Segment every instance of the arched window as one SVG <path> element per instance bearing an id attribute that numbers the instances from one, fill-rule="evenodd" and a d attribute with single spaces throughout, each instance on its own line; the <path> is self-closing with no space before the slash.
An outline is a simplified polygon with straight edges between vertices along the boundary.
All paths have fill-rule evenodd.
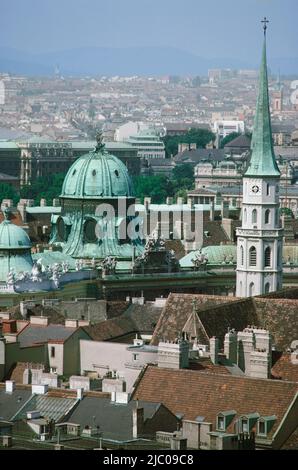
<path id="1" fill-rule="evenodd" d="M 265 267 L 270 267 L 271 265 L 271 248 L 269 247 L 268 246 L 265 250 Z"/>
<path id="2" fill-rule="evenodd" d="M 253 282 L 251 282 L 249 286 L 249 296 L 252 297 L 254 295 L 255 287 Z"/>
<path id="3" fill-rule="evenodd" d="M 269 224 L 270 220 L 270 211 L 268 208 L 265 212 L 265 224 Z"/>
<path id="4" fill-rule="evenodd" d="M 265 285 L 265 294 L 269 293 L 270 291 L 270 284 L 268 281 Z"/>
<path id="5" fill-rule="evenodd" d="M 269 195 L 270 195 L 270 187 L 269 183 L 267 183 L 266 190 L 266 194 Z"/>
<path id="6" fill-rule="evenodd" d="M 249 265 L 252 266 L 256 266 L 257 260 L 257 256 L 256 249 L 253 245 L 249 250 Z"/>
<path id="7" fill-rule="evenodd" d="M 244 250 L 243 246 L 240 246 L 240 261 L 242 267 L 244 264 Z"/>
<path id="8" fill-rule="evenodd" d="M 255 208 L 252 212 L 252 222 L 253 224 L 257 223 L 257 211 Z"/>
<path id="9" fill-rule="evenodd" d="M 244 221 L 246 224 L 247 220 L 247 210 L 245 207 L 244 212 Z"/>

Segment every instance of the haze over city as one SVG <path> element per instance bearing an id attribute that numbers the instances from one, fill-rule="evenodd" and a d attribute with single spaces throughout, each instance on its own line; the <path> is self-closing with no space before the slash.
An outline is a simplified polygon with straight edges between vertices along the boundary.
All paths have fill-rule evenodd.
<path id="1" fill-rule="evenodd" d="M 282 74 L 298 73 L 298 56 L 297 52 L 298 36 L 296 24 L 298 5 L 295 0 L 253 0 L 237 2 L 233 0 L 207 2 L 195 0 L 159 0 L 112 0 L 106 1 L 90 0 L 74 2 L 67 0 L 40 1 L 2 0 L 0 22 L 0 70 L 30 74 L 51 74 L 57 62 L 63 74 L 114 74 L 123 75 L 146 74 L 206 74 L 209 67 L 256 68 L 259 60 L 258 49 L 259 40 L 258 31 L 259 26 L 258 19 L 266 15 L 271 21 L 269 56 L 269 65 L 276 73 L 279 68 Z"/>

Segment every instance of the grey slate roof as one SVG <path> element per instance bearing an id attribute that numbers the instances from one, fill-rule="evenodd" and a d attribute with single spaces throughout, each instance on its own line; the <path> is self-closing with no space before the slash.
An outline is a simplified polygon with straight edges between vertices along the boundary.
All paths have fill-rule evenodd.
<path id="1" fill-rule="evenodd" d="M 25 347 L 30 346 L 37 343 L 42 343 L 47 342 L 50 340 L 65 340 L 72 335 L 76 328 L 64 327 L 66 326 L 55 324 L 50 324 L 47 326 L 38 326 L 29 324 L 23 331 L 19 333 L 18 337 L 21 347 Z"/>
<path id="2" fill-rule="evenodd" d="M 196 164 L 203 160 L 214 161 L 220 161 L 224 160 L 225 156 L 225 149 L 196 149 L 194 150 L 188 150 L 178 153 L 174 158 L 175 163 L 192 163 Z"/>
<path id="3" fill-rule="evenodd" d="M 69 415 L 68 422 L 82 425 L 81 426 L 81 431 L 87 426 L 92 427 L 99 426 L 104 438 L 106 439 L 121 440 L 129 440 L 133 438 L 132 431 L 132 410 L 136 407 L 136 403 L 132 401 L 127 404 L 119 404 L 111 403 L 110 399 L 106 398 L 85 397 L 78 405 L 73 412 Z M 144 420 L 153 416 L 160 406 L 160 403 L 152 403 L 139 401 L 139 406 L 144 408 Z"/>
<path id="4" fill-rule="evenodd" d="M 55 397 L 44 395 L 33 395 L 31 399 L 15 416 L 14 420 L 25 419 L 28 411 L 39 411 L 42 417 L 46 417 L 50 419 L 54 419 L 57 423 L 66 416 L 75 405 L 77 402 L 77 398 L 65 398 Z"/>
<path id="5" fill-rule="evenodd" d="M 30 398 L 31 394 L 31 390 L 16 390 L 11 393 L 6 393 L 4 389 L 0 389 L 0 419 L 7 420 L 11 420 L 14 415 L 19 411 L 21 407 L 23 407 L 26 402 Z"/>

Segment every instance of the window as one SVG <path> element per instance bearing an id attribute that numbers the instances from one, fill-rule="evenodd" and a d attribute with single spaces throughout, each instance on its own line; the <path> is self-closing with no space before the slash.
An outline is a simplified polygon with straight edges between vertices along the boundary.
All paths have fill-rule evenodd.
<path id="1" fill-rule="evenodd" d="M 270 220 L 270 211 L 268 208 L 265 212 L 265 224 L 269 224 Z"/>
<path id="2" fill-rule="evenodd" d="M 265 267 L 270 267 L 271 265 L 271 251 L 270 247 L 267 247 L 265 250 Z"/>
<path id="3" fill-rule="evenodd" d="M 240 248 L 240 262 L 243 267 L 244 264 L 244 250 L 242 245 Z"/>
<path id="4" fill-rule="evenodd" d="M 51 358 L 54 358 L 55 356 L 55 347 L 51 346 Z"/>
<path id="5" fill-rule="evenodd" d="M 258 424 L 258 434 L 262 435 L 266 435 L 267 434 L 266 431 L 266 426 L 265 421 L 259 421 Z"/>
<path id="6" fill-rule="evenodd" d="M 266 187 L 266 194 L 269 195 L 270 195 L 270 187 L 269 182 Z"/>
<path id="7" fill-rule="evenodd" d="M 217 421 L 217 429 L 221 431 L 224 431 L 225 429 L 225 418 L 222 416 L 218 416 Z"/>
<path id="8" fill-rule="evenodd" d="M 251 298 L 254 294 L 254 290 L 255 290 L 253 281 L 251 284 L 250 282 L 249 289 L 249 295 Z"/>
<path id="9" fill-rule="evenodd" d="M 270 284 L 268 281 L 265 285 L 265 294 L 269 293 L 270 291 Z"/>
<path id="10" fill-rule="evenodd" d="M 244 212 L 244 221 L 246 224 L 247 220 L 247 210 L 245 207 Z"/>
<path id="11" fill-rule="evenodd" d="M 252 266 L 256 266 L 257 260 L 257 256 L 256 249 L 253 245 L 249 250 L 249 265 Z"/>
<path id="12" fill-rule="evenodd" d="M 252 223 L 255 224 L 257 223 L 257 211 L 255 208 L 252 212 Z"/>
<path id="13" fill-rule="evenodd" d="M 138 354 L 133 353 L 133 361 L 137 361 L 138 359 Z"/>
<path id="14" fill-rule="evenodd" d="M 241 420 L 241 431 L 244 433 L 248 433 L 249 431 L 248 420 L 245 418 Z"/>

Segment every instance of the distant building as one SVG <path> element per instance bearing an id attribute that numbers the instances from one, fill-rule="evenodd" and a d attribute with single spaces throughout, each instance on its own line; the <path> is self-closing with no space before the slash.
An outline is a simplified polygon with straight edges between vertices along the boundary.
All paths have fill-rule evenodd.
<path id="1" fill-rule="evenodd" d="M 135 135 L 130 136 L 126 141 L 129 145 L 138 150 L 138 156 L 143 159 L 149 159 L 147 160 L 165 158 L 165 146 L 163 142 L 157 133 L 153 130 L 142 131 Z"/>
<path id="2" fill-rule="evenodd" d="M 215 121 L 213 125 L 214 129 L 214 131 L 220 139 L 224 138 L 228 135 L 235 132 L 236 133 L 244 133 L 245 131 L 245 126 L 244 121 L 232 120 L 222 120 L 220 121 Z"/>

